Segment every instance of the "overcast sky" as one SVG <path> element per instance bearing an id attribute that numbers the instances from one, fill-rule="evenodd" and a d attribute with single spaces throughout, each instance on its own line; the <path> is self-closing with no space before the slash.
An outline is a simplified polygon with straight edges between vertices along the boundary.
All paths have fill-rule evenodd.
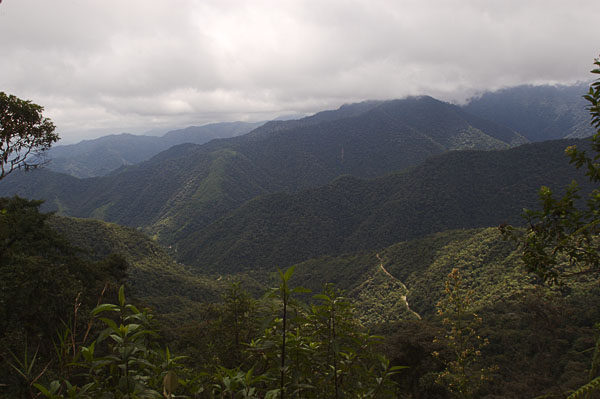
<path id="1" fill-rule="evenodd" d="M 593 60 L 600 52 L 598 25 L 600 18 L 600 0 L 303 0 L 246 1 L 227 0 L 0 0 L 0 90 L 45 106 L 45 114 L 55 122 L 63 144 L 111 133 L 155 131 L 219 121 L 270 119 L 283 114 L 315 112 L 366 99 L 389 99 L 425 93 L 447 101 L 460 102 L 485 90 L 521 84 L 567 84 L 590 79 Z"/>

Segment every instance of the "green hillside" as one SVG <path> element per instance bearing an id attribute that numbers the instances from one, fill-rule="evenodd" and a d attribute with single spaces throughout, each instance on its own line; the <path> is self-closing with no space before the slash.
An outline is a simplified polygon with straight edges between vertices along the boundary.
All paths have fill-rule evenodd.
<path id="1" fill-rule="evenodd" d="M 410 365 L 410 369 L 394 377 L 403 393 L 415 396 L 432 397 L 436 388 L 426 382 L 440 370 L 440 361 L 431 356 L 432 351 L 440 351 L 442 359 L 452 354 L 433 341 L 441 329 L 434 306 L 443 296 L 444 281 L 451 268 L 459 268 L 466 287 L 474 291 L 474 308 L 484 321 L 479 332 L 491 342 L 481 353 L 483 364 L 499 366 L 492 382 L 482 391 L 485 398 L 503 397 L 524 398 L 537 394 L 552 394 L 584 384 L 590 355 L 584 350 L 594 343 L 590 322 L 600 318 L 599 308 L 588 305 L 600 300 L 600 291 L 594 276 L 584 276 L 554 290 L 542 288 L 521 269 L 517 248 L 502 239 L 496 227 L 446 231 L 382 248 L 350 255 L 321 257 L 297 264 L 290 285 L 310 287 L 315 293 L 321 292 L 324 282 L 333 282 L 355 306 L 354 317 L 361 324 L 386 335 L 385 352 L 394 364 Z M 225 344 L 232 333 L 230 324 L 226 324 L 228 307 L 220 303 L 204 303 L 219 301 L 226 281 L 196 276 L 183 266 L 172 261 L 161 247 L 137 230 L 99 221 L 53 217 L 49 224 L 93 260 L 110 253 L 120 254 L 130 264 L 128 292 L 135 293 L 141 301 L 157 310 L 161 331 L 172 349 L 192 350 L 196 367 L 201 367 L 197 356 L 213 365 L 226 353 L 212 346 L 216 342 Z M 247 316 L 245 334 L 261 332 L 255 309 Z M 262 300 L 263 317 L 273 318 L 273 303 Z M 259 281 L 269 281 L 268 272 L 262 272 Z M 248 290 L 250 280 L 244 280 L 243 286 Z"/>
<path id="2" fill-rule="evenodd" d="M 99 260 L 113 254 L 119 255 L 125 259 L 129 266 L 127 273 L 127 282 L 131 289 L 131 293 L 143 302 L 157 306 L 160 312 L 169 313 L 176 308 L 178 302 L 183 301 L 187 303 L 214 302 L 219 300 L 224 286 L 213 279 L 192 274 L 188 268 L 172 260 L 163 248 L 142 233 L 134 229 L 96 220 L 80 219 L 55 216 L 49 220 L 51 227 L 68 239 L 71 244 L 83 251 L 83 255 L 93 260 Z"/>
<path id="3" fill-rule="evenodd" d="M 450 229 L 482 227 L 507 223 L 519 224 L 522 209 L 537 207 L 537 193 L 540 186 L 546 184 L 563 188 L 574 178 L 581 180 L 582 174 L 573 170 L 564 154 L 564 148 L 573 142 L 555 141 L 523 146 L 503 151 L 468 151 L 452 152 L 430 159 L 423 164 L 410 170 L 370 180 L 363 180 L 348 176 L 342 177 L 323 187 L 296 193 L 280 193 L 254 199 L 207 228 L 183 239 L 178 246 L 178 257 L 186 263 L 194 265 L 200 270 L 217 270 L 224 272 L 257 269 L 273 270 L 277 267 L 285 267 L 317 256 L 332 255 L 383 248 L 391 244 Z"/>
<path id="4" fill-rule="evenodd" d="M 519 253 L 513 244 L 502 239 L 497 227 L 475 229 L 450 230 L 407 241 L 400 242 L 379 250 L 357 254 L 342 255 L 337 257 L 327 256 L 309 260 L 295 265 L 294 283 L 318 292 L 325 281 L 333 283 L 340 289 L 344 289 L 357 304 L 359 315 L 363 322 L 371 325 L 386 322 L 435 317 L 435 304 L 444 296 L 444 280 L 454 267 L 460 270 L 467 285 L 475 291 L 476 308 L 491 307 L 498 301 L 520 295 L 534 286 L 534 279 L 526 274 L 521 267 Z"/>
<path id="5" fill-rule="evenodd" d="M 490 341 L 482 351 L 482 364 L 499 366 L 482 398 L 530 398 L 540 394 L 560 398 L 564 391 L 585 384 L 586 370 L 591 360 L 590 348 L 594 345 L 594 331 L 590 326 L 600 318 L 600 308 L 592 305 L 600 300 L 600 289 L 596 276 L 584 276 L 570 281 L 564 286 L 552 289 L 542 286 L 531 276 L 524 273 L 519 251 L 510 243 L 504 241 L 496 227 L 447 231 L 413 240 L 397 243 L 383 249 L 358 255 L 326 256 L 295 265 L 294 283 L 318 291 L 324 281 L 334 281 L 356 305 L 357 316 L 364 324 L 383 330 L 388 337 L 386 352 L 397 363 L 411 368 L 397 377 L 403 393 L 415 397 L 442 397 L 429 380 L 440 370 L 440 364 L 430 355 L 434 351 L 442 352 L 441 357 L 453 355 L 434 343 L 434 338 L 439 337 L 441 322 L 437 316 L 436 305 L 444 296 L 444 283 L 451 270 L 456 267 L 460 272 L 465 288 L 473 291 L 472 309 L 483 319 L 478 333 Z"/>

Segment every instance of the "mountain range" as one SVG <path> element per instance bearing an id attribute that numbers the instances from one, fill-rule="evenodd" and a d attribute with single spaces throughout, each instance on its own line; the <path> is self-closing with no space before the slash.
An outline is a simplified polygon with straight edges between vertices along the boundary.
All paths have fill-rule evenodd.
<path id="1" fill-rule="evenodd" d="M 297 120 L 267 122 L 243 135 L 238 134 L 252 127 L 248 124 L 224 124 L 171 132 L 159 139 L 173 142 L 205 139 L 211 135 L 233 135 L 200 144 L 181 143 L 138 163 L 119 167 L 103 177 L 80 178 L 46 169 L 11 175 L 0 183 L 0 196 L 16 195 L 45 200 L 45 210 L 57 211 L 60 215 L 99 219 L 141 229 L 167 248 L 175 258 L 204 272 L 271 270 L 324 255 L 337 255 L 379 248 L 448 229 L 486 227 L 504 222 L 519 223 L 522 207 L 536 207 L 536 190 L 545 183 L 562 187 L 577 176 L 562 153 L 565 146 L 576 142 L 551 142 L 524 145 L 532 139 L 501 123 L 504 112 L 537 99 L 546 106 L 531 106 L 531 126 L 543 119 L 535 110 L 556 115 L 579 100 L 572 95 L 576 89 L 520 87 L 484 95 L 461 108 L 426 96 L 387 101 L 369 101 L 347 105 Z M 86 158 L 88 151 L 102 153 L 97 145 L 118 138 L 126 141 L 135 136 L 124 135 L 81 143 L 69 153 Z M 573 129 L 581 124 L 577 116 L 569 120 Z M 496 117 L 488 115 L 498 103 Z M 122 153 L 132 150 L 123 144 Z"/>
<path id="2" fill-rule="evenodd" d="M 457 267 L 466 290 L 456 291 L 479 316 L 467 319 L 482 322 L 476 331 L 491 344 L 481 348 L 482 364 L 499 366 L 484 398 L 519 398 L 560 395 L 586 383 L 595 339 L 592 324 L 600 319 L 600 287 L 595 275 L 580 275 L 557 287 L 542 287 L 536 277 L 523 271 L 520 249 L 501 235 L 497 225 L 510 222 L 518 235 L 524 208 L 539 209 L 538 191 L 543 184 L 559 195 L 572 180 L 578 180 L 584 194 L 592 189 L 586 176 L 571 165 L 564 151 L 568 145 L 588 149 L 588 123 L 578 88 L 525 86 L 485 94 L 460 107 L 425 96 L 386 101 L 365 101 L 295 120 L 269 122 L 255 126 L 237 124 L 194 127 L 155 138 L 119 135 L 52 149 L 50 167 L 14 173 L 0 181 L 0 196 L 19 196 L 45 200 L 43 210 L 56 212 L 47 223 L 63 236 L 54 238 L 80 257 L 85 277 L 100 287 L 112 270 L 137 307 L 154 309 L 160 334 L 175 354 L 181 352 L 198 364 L 207 362 L 208 375 L 229 350 L 222 342 L 237 330 L 233 315 L 248 321 L 248 331 L 263 332 L 269 320 L 276 319 L 267 331 L 276 331 L 282 304 L 264 292 L 281 293 L 285 276 L 291 276 L 288 287 L 294 299 L 312 301 L 316 292 L 333 292 L 344 297 L 335 308 L 340 315 L 347 298 L 354 306 L 353 317 L 372 334 L 381 334 L 390 364 L 410 366 L 395 377 L 400 391 L 411 397 L 447 397 L 432 380 L 444 366 L 432 351 L 451 360 L 453 353 L 435 340 L 448 333 L 437 308 L 446 296 L 444 289 L 448 274 Z M 40 276 L 20 270 L 10 257 L 3 265 L 16 293 L 28 285 L 36 295 L 43 286 L 50 296 L 59 293 L 45 266 Z M 50 229 L 37 231 L 29 218 L 14 218 L 13 226 L 23 227 L 23 238 L 52 236 Z M 20 316 L 20 305 L 32 297 L 28 294 L 15 303 L 9 293 L 3 310 Z M 36 247 L 23 239 L 22 247 L 30 265 L 38 265 Z M 9 337 L 20 346 L 23 340 L 21 325 L 15 325 Z M 273 272 L 293 266 L 277 280 Z M 76 296 L 78 282 L 66 284 Z M 57 258 L 57 271 L 65 264 L 64 258 Z M 11 229 L 3 229 L 10 245 Z M 337 288 L 323 291 L 326 282 Z M 71 297 L 65 304 L 72 309 Z"/>
<path id="3" fill-rule="evenodd" d="M 0 184 L 0 195 L 18 194 L 26 197 L 47 199 L 46 209 L 72 216 L 100 219 L 129 226 L 141 227 L 167 245 L 172 245 L 192 233 L 202 229 L 252 198 L 275 192 L 292 192 L 326 184 L 340 175 L 349 174 L 357 177 L 371 178 L 417 165 L 430 156 L 457 149 L 500 149 L 527 142 L 524 138 L 510 129 L 472 116 L 456 106 L 426 96 L 393 101 L 361 103 L 342 107 L 336 111 L 329 111 L 296 121 L 270 122 L 243 136 L 214 140 L 202 145 L 184 144 L 172 147 L 137 165 L 124 166 L 107 176 L 81 179 L 47 170 L 11 176 Z"/>
<path id="4" fill-rule="evenodd" d="M 589 115 L 587 111 L 587 103 L 583 96 L 587 91 L 590 84 L 580 83 L 570 86 L 560 85 L 552 86 L 548 85 L 534 86 L 529 85 L 507 88 L 493 92 L 487 92 L 478 97 L 473 98 L 462 108 L 467 112 L 511 128 L 519 133 L 532 142 L 564 138 L 581 138 L 590 136 L 595 133 L 589 122 Z"/>
<path id="5" fill-rule="evenodd" d="M 566 146 L 576 144 L 583 146 L 584 142 L 563 140 L 524 145 L 512 149 L 491 151 L 454 151 L 430 158 L 422 164 L 406 171 L 366 180 L 350 176 L 343 176 L 324 186 L 295 193 L 277 193 L 253 199 L 218 221 L 181 239 L 178 243 L 178 258 L 203 270 L 227 272 L 285 267 L 320 255 L 334 255 L 381 248 L 395 243 L 450 229 L 496 226 L 503 223 L 520 224 L 523 208 L 536 208 L 538 199 L 537 193 L 541 185 L 566 186 L 573 180 L 585 181 L 585 177 L 571 166 L 563 153 Z"/>
<path id="6" fill-rule="evenodd" d="M 82 141 L 76 144 L 60 145 L 51 148 L 47 155 L 48 161 L 48 168 L 56 172 L 65 173 L 80 178 L 103 176 L 122 166 L 139 163 L 175 145 L 186 143 L 202 144 L 216 138 L 232 137 L 245 134 L 259 126 L 265 122 L 252 123 L 244 122 L 230 122 L 228 123 L 217 123 L 200 126 L 192 126 L 182 129 L 170 131 L 159 137 L 155 136 L 135 135 L 126 133 L 104 136 L 97 139 Z"/>
<path id="7" fill-rule="evenodd" d="M 589 124 L 582 94 L 587 90 L 584 83 L 571 86 L 522 86 L 507 88 L 494 92 L 487 92 L 470 100 L 462 109 L 470 114 L 508 127 L 521 135 L 531 142 L 563 138 L 578 138 L 590 136 L 593 132 Z M 51 149 L 48 154 L 51 161 L 48 166 L 51 170 L 72 175 L 81 178 L 103 176 L 122 166 L 139 163 L 174 145 L 186 143 L 203 144 L 213 139 L 239 136 L 261 126 L 264 122 L 251 123 L 243 122 L 230 122 L 196 126 L 167 132 L 161 137 L 125 134 L 111 135 L 70 145 L 60 145 Z M 273 121 L 266 128 L 257 130 L 254 135 L 264 134 L 269 131 L 314 125 L 330 120 L 354 116 L 373 108 L 382 102 L 368 101 L 362 103 L 346 105 L 337 110 L 321 112 L 311 118 L 294 117 L 298 121 L 283 123 L 288 117 Z"/>

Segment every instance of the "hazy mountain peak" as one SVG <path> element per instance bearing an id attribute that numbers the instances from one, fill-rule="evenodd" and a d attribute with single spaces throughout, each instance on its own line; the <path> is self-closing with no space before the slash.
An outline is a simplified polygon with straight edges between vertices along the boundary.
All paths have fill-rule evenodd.
<path id="1" fill-rule="evenodd" d="M 510 127 L 531 141 L 540 141 L 570 137 L 590 137 L 594 132 L 589 123 L 589 115 L 586 109 L 587 104 L 582 96 L 587 92 L 588 84 L 580 83 L 572 86 L 554 85 L 542 85 L 538 86 L 526 85 L 501 89 L 497 91 L 484 93 L 477 97 L 471 99 L 462 109 L 479 117 Z"/>
<path id="2" fill-rule="evenodd" d="M 106 175 L 124 165 L 137 164 L 175 145 L 186 143 L 202 144 L 214 139 L 239 136 L 246 133 L 263 124 L 263 122 L 252 123 L 244 122 L 228 122 L 226 123 L 216 123 L 200 126 L 192 126 L 167 132 L 162 137 L 139 135 L 135 135 L 128 133 L 115 134 L 64 146 L 56 146 L 49 151 L 48 156 L 51 161 L 48 167 L 52 170 L 82 178 Z"/>

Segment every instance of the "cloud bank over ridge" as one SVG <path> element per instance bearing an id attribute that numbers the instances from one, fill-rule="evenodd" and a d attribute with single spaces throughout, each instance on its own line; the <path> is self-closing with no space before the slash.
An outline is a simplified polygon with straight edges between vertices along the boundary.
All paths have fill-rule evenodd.
<path id="1" fill-rule="evenodd" d="M 268 119 L 286 113 L 308 113 L 366 99 L 386 99 L 426 93 L 445 100 L 459 102 L 482 91 L 520 84 L 569 83 L 587 79 L 594 57 L 598 55 L 596 28 L 600 1 L 573 1 L 401 0 L 248 1 L 236 0 L 125 1 L 107 0 L 67 1 L 4 0 L 0 5 L 0 89 L 45 106 L 47 115 L 53 119 L 65 143 L 109 133 L 143 131 L 219 121 Z"/>

